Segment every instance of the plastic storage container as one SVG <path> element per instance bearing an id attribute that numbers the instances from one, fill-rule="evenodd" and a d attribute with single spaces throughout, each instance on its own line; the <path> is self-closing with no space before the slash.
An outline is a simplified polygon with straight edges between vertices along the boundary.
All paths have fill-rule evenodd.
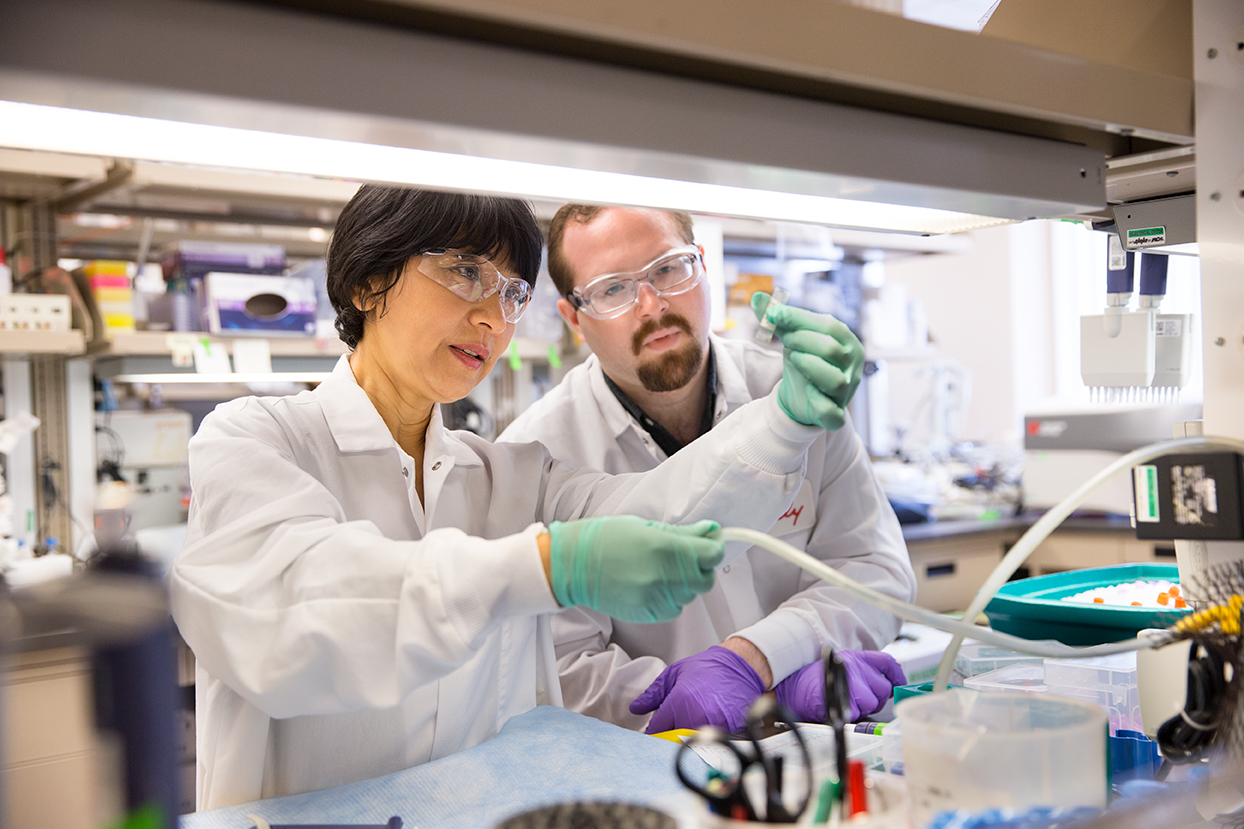
<path id="1" fill-rule="evenodd" d="M 1190 611 L 1186 609 L 1159 609 L 1140 607 L 1125 607 L 1062 601 L 1065 597 L 1093 589 L 1135 580 L 1166 580 L 1178 583 L 1177 565 L 1131 564 L 1078 570 L 1007 582 L 984 609 L 994 629 L 1028 639 L 1055 639 L 1066 644 L 1080 646 L 1120 641 L 1135 636 L 1141 629 L 1168 627 Z"/>
<path id="2" fill-rule="evenodd" d="M 808 748 L 814 774 L 820 777 L 836 774 L 836 753 L 833 731 L 830 726 L 821 724 L 801 723 L 799 729 Z M 846 735 L 848 760 L 861 760 L 868 769 L 882 769 L 882 735 L 858 733 L 848 728 Z M 794 737 L 789 731 L 766 738 L 760 742 L 764 750 L 771 755 L 781 754 L 786 768 L 796 775 L 803 762 Z M 701 755 L 707 761 L 708 757 Z"/>
<path id="3" fill-rule="evenodd" d="M 903 775 L 902 754 L 902 742 L 901 721 L 896 720 L 886 726 L 882 734 L 882 759 L 884 771 L 897 775 Z"/>
<path id="4" fill-rule="evenodd" d="M 1143 733 L 1142 721 L 1137 683 L 1136 653 L 1128 653 L 1110 656 L 1082 659 L 1045 659 L 1044 674 L 1048 694 L 1078 699 L 1098 705 L 1106 710 L 1112 735 L 1121 729 Z"/>
<path id="5" fill-rule="evenodd" d="M 924 827 L 939 812 L 956 809 L 974 812 L 992 808 L 1024 809 L 1034 806 L 1105 808 L 1109 789 L 1106 714 L 1100 707 L 1072 699 L 1053 697 L 1047 694 L 983 693 L 967 689 L 953 689 L 943 693 L 909 698 L 898 705 L 898 715 L 902 723 L 903 766 L 912 806 L 912 827 Z"/>
<path id="6" fill-rule="evenodd" d="M 966 684 L 964 680 L 1017 664 L 1042 665 L 1042 657 L 1017 652 L 978 642 L 964 642 L 956 656 L 951 682 L 955 684 Z"/>
<path id="7" fill-rule="evenodd" d="M 1018 663 L 965 680 L 965 687 L 978 691 L 993 692 L 1009 691 L 1031 693 L 1045 693 L 1047 689 L 1044 679 L 1044 666 L 1040 664 Z"/>

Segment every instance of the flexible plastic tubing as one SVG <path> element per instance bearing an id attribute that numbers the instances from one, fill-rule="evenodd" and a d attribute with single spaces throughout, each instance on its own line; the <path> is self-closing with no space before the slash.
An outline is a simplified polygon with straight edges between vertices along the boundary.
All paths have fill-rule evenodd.
<path id="1" fill-rule="evenodd" d="M 1052 658 L 1081 658 L 1108 655 L 1155 647 L 1163 643 L 1161 638 L 1134 639 L 1087 647 L 1079 647 L 1029 640 L 952 618 L 908 603 L 864 586 L 803 551 L 765 533 L 743 528 L 725 527 L 718 532 L 721 540 L 735 540 L 766 549 L 810 573 L 900 617 L 951 633 L 954 637 L 939 668 L 938 690 L 944 689 L 960 644 L 965 637 L 1014 651 Z M 1192 437 L 1157 443 L 1122 456 L 1080 487 L 1058 505 L 1050 510 L 1025 533 L 982 586 L 964 618 L 973 620 L 1034 549 L 1076 508 L 1093 492 L 1121 470 L 1174 451 L 1199 448 L 1219 448 L 1244 453 L 1244 440 L 1220 437 Z"/>
<path id="2" fill-rule="evenodd" d="M 1136 639 L 1084 648 L 1073 647 L 1058 643 L 1036 642 L 953 619 L 942 614 L 910 604 L 862 585 L 815 558 L 785 542 L 761 532 L 743 528 L 725 527 L 716 536 L 725 541 L 739 541 L 766 549 L 824 580 L 842 588 L 863 600 L 882 608 L 899 617 L 940 629 L 960 637 L 965 636 L 1010 650 L 1057 658 L 1103 656 L 1155 646 L 1155 641 Z"/>
<path id="3" fill-rule="evenodd" d="M 1020 540 L 1011 548 L 978 591 L 964 615 L 964 620 L 973 621 L 1041 542 L 1096 490 L 1117 474 L 1136 465 L 1175 451 L 1200 448 L 1223 449 L 1244 453 L 1244 440 L 1213 436 L 1197 436 L 1156 443 L 1133 451 L 1115 460 L 1079 487 L 1060 503 L 1049 510 L 1021 536 Z M 964 634 L 956 632 L 942 659 L 935 680 L 934 691 L 945 690 Z M 980 640 L 978 634 L 967 634 Z M 1094 655 L 1085 651 L 1082 656 Z"/>

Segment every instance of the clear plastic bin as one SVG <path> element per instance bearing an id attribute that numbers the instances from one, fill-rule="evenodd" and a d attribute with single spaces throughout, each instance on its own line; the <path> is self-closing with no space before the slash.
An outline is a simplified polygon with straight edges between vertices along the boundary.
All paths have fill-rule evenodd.
<path id="1" fill-rule="evenodd" d="M 1083 806 L 1105 808 L 1108 789 L 1105 712 L 1099 707 L 1071 699 L 1052 697 L 1048 694 L 983 693 L 964 688 L 906 699 L 896 707 L 902 724 L 904 774 L 912 806 L 912 827 L 924 827 L 937 813 L 952 809 L 981 810 L 1000 807 L 1021 810 L 1037 805 L 1068 809 Z"/>
<path id="2" fill-rule="evenodd" d="M 1111 735 L 1115 735 L 1120 729 L 1143 732 L 1137 681 L 1136 653 L 1082 659 L 1045 659 L 1044 664 L 1044 676 L 1048 694 L 1092 702 L 1106 710 Z"/>
<path id="3" fill-rule="evenodd" d="M 1017 652 L 978 642 L 965 642 L 961 647 L 955 659 L 951 683 L 965 685 L 967 679 L 1017 664 L 1041 665 L 1043 661 L 1042 657 Z"/>
<path id="4" fill-rule="evenodd" d="M 1042 664 L 1018 663 L 965 680 L 965 687 L 980 691 L 990 692 L 1011 691 L 1030 693 L 1045 693 L 1047 689 L 1044 680 L 1044 668 Z"/>
<path id="5" fill-rule="evenodd" d="M 802 723 L 799 726 L 809 750 L 813 772 L 822 776 L 836 774 L 836 757 L 835 742 L 832 727 L 820 724 Z M 853 732 L 848 725 L 846 736 L 848 759 L 862 761 L 867 769 L 882 769 L 882 735 Z M 760 743 L 769 751 L 780 750 L 784 755 L 789 754 L 786 761 L 787 768 L 794 768 L 801 764 L 793 738 L 783 735 L 778 738 L 767 738 Z"/>
<path id="6" fill-rule="evenodd" d="M 896 719 L 884 729 L 882 736 L 882 758 L 884 771 L 900 776 L 903 772 L 901 721 Z"/>

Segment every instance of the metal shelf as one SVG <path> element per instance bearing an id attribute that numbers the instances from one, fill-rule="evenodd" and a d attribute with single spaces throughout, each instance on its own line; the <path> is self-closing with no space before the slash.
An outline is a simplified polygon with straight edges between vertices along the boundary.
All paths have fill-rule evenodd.
<path id="1" fill-rule="evenodd" d="M 0 331 L 0 354 L 40 354 L 70 356 L 84 354 L 86 349 L 83 331 L 72 329 L 67 331 L 9 330 Z"/>
<path id="2" fill-rule="evenodd" d="M 229 383 L 234 382 L 257 382 L 263 378 L 230 374 L 197 374 L 193 365 L 174 366 L 172 342 L 177 338 L 207 339 L 233 353 L 233 343 L 239 338 L 217 337 L 205 332 L 162 332 L 136 331 L 115 334 L 112 340 L 92 346 L 95 376 L 102 378 L 132 378 L 138 376 L 184 376 L 199 382 Z M 294 375 L 300 375 L 303 380 L 319 379 L 307 375 L 327 375 L 341 356 L 349 351 L 341 340 L 318 340 L 310 338 L 273 338 L 268 339 L 273 371 L 274 379 L 294 379 Z M 550 361 L 550 347 L 560 357 L 560 348 L 545 341 L 522 337 L 513 339 L 519 359 L 534 362 Z M 508 350 L 497 362 L 503 366 L 509 358 Z M 160 382 L 175 382 L 168 378 Z"/>
<path id="3" fill-rule="evenodd" d="M 110 339 L 92 346 L 92 353 L 99 358 L 135 356 L 170 356 L 174 350 L 173 341 L 178 338 L 200 339 L 205 338 L 224 346 L 228 353 L 233 354 L 233 341 L 238 338 L 215 336 L 208 332 L 183 332 L 134 331 L 114 333 Z M 319 358 L 330 358 L 334 360 L 349 351 L 340 339 L 321 339 L 306 337 L 270 337 L 267 341 L 272 357 Z"/>
<path id="4" fill-rule="evenodd" d="M 195 341 L 205 340 L 222 347 L 232 356 L 237 338 L 214 336 L 207 332 L 169 332 L 136 331 L 115 333 L 109 341 L 92 345 L 96 377 L 133 379 L 138 377 L 165 378 L 149 382 L 205 382 L 222 383 L 257 381 L 261 378 L 234 374 L 198 374 L 193 363 L 177 366 L 173 356 L 179 340 L 189 349 Z M 347 352 L 345 344 L 336 338 L 332 340 L 297 337 L 267 337 L 271 359 L 273 380 L 294 379 L 309 381 L 321 379 L 331 372 L 339 357 Z M 183 381 L 174 378 L 185 377 Z"/>

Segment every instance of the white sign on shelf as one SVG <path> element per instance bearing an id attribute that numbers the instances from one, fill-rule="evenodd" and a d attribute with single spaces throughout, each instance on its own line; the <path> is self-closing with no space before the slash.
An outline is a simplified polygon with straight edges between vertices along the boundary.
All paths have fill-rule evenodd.
<path id="1" fill-rule="evenodd" d="M 232 374 L 228 353 L 223 343 L 213 341 L 205 336 L 195 341 L 193 348 L 195 371 L 200 374 Z"/>
<path id="2" fill-rule="evenodd" d="M 240 374 L 272 374 L 272 364 L 269 340 L 262 338 L 247 339 L 239 338 L 233 341 L 233 361 L 234 371 Z"/>

